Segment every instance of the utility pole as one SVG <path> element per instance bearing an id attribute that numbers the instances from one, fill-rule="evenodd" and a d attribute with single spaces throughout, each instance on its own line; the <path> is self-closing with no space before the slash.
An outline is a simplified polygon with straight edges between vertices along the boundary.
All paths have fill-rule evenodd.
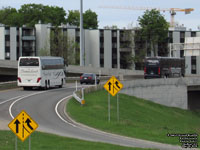
<path id="1" fill-rule="evenodd" d="M 83 29 L 83 0 L 80 0 L 80 66 L 85 66 L 85 64 L 84 59 L 85 61 L 84 56 L 85 52 L 84 51 L 84 44 Z"/>

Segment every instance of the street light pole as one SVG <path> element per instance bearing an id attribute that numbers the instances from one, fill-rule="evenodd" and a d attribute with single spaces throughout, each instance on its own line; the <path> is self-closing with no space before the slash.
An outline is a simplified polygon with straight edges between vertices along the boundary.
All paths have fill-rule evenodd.
<path id="1" fill-rule="evenodd" d="M 83 34 L 83 0 L 80 0 L 80 66 L 84 66 L 85 65 L 84 60 L 84 42 L 83 44 L 84 40 L 83 37 L 84 39 Z"/>

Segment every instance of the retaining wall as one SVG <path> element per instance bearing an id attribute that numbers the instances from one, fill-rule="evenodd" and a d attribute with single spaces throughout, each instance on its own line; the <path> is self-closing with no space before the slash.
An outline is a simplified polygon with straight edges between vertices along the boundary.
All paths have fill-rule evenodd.
<path id="1" fill-rule="evenodd" d="M 123 82 L 124 87 L 123 88 L 120 92 L 126 94 L 146 99 L 166 106 L 182 108 L 183 109 L 188 109 L 188 96 L 187 87 L 189 83 L 194 83 L 191 79 L 177 78 L 169 78 L 167 79 L 156 79 L 142 80 Z"/>

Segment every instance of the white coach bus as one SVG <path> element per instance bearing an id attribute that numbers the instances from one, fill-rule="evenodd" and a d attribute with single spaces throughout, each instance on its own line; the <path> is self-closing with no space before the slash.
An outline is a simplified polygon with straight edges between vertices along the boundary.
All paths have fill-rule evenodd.
<path id="1" fill-rule="evenodd" d="M 64 63 L 64 59 L 60 57 L 49 57 L 45 56 L 47 57 L 20 57 L 18 63 L 18 86 L 25 88 L 23 89 L 25 90 L 30 89 L 34 87 L 40 87 L 46 89 L 50 88 L 51 87 L 59 86 L 61 88 L 65 82 Z"/>

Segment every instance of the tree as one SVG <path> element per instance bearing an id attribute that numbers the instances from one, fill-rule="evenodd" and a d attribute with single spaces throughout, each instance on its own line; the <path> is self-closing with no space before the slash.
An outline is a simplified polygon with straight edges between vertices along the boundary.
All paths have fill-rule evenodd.
<path id="1" fill-rule="evenodd" d="M 105 26 L 104 25 L 104 29 L 120 29 L 116 26 L 118 25 L 107 26 L 109 25 Z"/>
<path id="2" fill-rule="evenodd" d="M 89 9 L 90 10 L 88 10 L 84 13 L 83 14 L 83 27 L 86 29 L 97 29 L 98 27 L 97 14 Z M 67 22 L 71 25 L 73 25 L 79 27 L 80 25 L 80 14 L 79 10 L 70 10 L 68 11 L 68 15 Z"/>
<path id="3" fill-rule="evenodd" d="M 142 38 L 146 41 L 146 52 L 147 50 L 147 53 L 149 48 L 150 52 L 153 52 L 154 56 L 156 56 L 158 55 L 158 51 L 156 47 L 160 43 L 164 42 L 167 39 L 168 35 L 168 31 L 169 25 L 165 19 L 160 13 L 160 12 L 154 9 L 152 10 L 147 10 L 144 14 L 143 16 L 138 18 L 139 24 L 141 28 L 141 30 L 140 30 Z"/>
<path id="4" fill-rule="evenodd" d="M 0 11 L 0 23 L 7 25 L 14 26 L 19 26 L 20 24 L 21 19 L 19 13 L 18 15 L 18 11 L 14 8 L 8 7 L 4 8 L 3 7 Z"/>
<path id="5" fill-rule="evenodd" d="M 59 56 L 64 58 L 66 64 L 71 64 L 76 65 L 74 64 L 79 63 L 79 60 L 76 60 L 80 57 L 79 53 L 76 52 L 77 47 L 78 49 L 78 44 L 72 39 L 67 35 L 67 32 L 63 32 L 60 28 L 56 27 L 51 30 L 50 41 L 50 50 L 51 56 Z M 78 58 L 77 56 L 78 54 Z"/>
<path id="6" fill-rule="evenodd" d="M 83 15 L 83 27 L 86 29 L 91 29 L 89 28 L 93 29 L 97 29 L 98 27 L 98 25 L 97 14 L 89 9 L 89 10 L 86 11 Z"/>
<path id="7" fill-rule="evenodd" d="M 78 27 L 80 24 L 80 14 L 78 10 L 69 10 L 68 12 L 67 23 L 68 21 L 69 25 L 73 25 Z"/>
<path id="8" fill-rule="evenodd" d="M 34 25 L 40 21 L 43 23 L 52 23 L 52 25 L 57 26 L 61 24 L 62 23 L 66 23 L 66 18 L 65 20 L 66 13 L 64 9 L 56 6 L 45 6 L 41 4 L 26 4 L 22 5 L 18 12 L 19 12 L 20 15 L 22 19 L 22 25 L 25 24 L 25 25 L 33 27 Z"/>

